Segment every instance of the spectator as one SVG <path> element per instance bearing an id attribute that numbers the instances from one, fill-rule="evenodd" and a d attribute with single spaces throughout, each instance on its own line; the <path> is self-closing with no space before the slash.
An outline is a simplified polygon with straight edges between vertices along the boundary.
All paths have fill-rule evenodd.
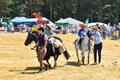
<path id="1" fill-rule="evenodd" d="M 24 23 L 23 27 L 23 31 L 21 32 L 26 32 L 26 25 Z"/>
<path id="2" fill-rule="evenodd" d="M 106 39 L 106 32 L 107 30 L 104 24 L 103 25 L 101 29 L 103 38 L 104 39 Z"/>
<path id="3" fill-rule="evenodd" d="M 111 37 L 113 37 L 114 29 L 113 25 L 112 27 L 111 25 Z"/>
<path id="4" fill-rule="evenodd" d="M 77 33 L 81 28 L 81 26 L 79 24 L 79 28 L 78 26 Z"/>
<path id="5" fill-rule="evenodd" d="M 68 29 L 66 25 L 65 28 L 64 28 L 62 33 L 64 34 L 68 34 Z"/>
<path id="6" fill-rule="evenodd" d="M 10 29 L 11 27 L 8 23 L 7 28 L 7 32 L 10 32 Z"/>
<path id="7" fill-rule="evenodd" d="M 119 31 L 118 37 L 120 40 L 120 25 L 117 27 L 119 28 L 118 33 Z"/>
<path id="8" fill-rule="evenodd" d="M 75 27 L 75 36 L 78 31 L 77 30 L 77 24 Z"/>
<path id="9" fill-rule="evenodd" d="M 114 27 L 114 30 L 113 39 L 116 38 L 114 39 L 118 39 L 118 32 L 119 28 L 116 24 Z"/>
<path id="10" fill-rule="evenodd" d="M 11 32 L 14 33 L 14 28 L 15 27 L 11 26 Z"/>
<path id="11" fill-rule="evenodd" d="M 107 26 L 107 36 L 110 37 L 110 26 Z"/>

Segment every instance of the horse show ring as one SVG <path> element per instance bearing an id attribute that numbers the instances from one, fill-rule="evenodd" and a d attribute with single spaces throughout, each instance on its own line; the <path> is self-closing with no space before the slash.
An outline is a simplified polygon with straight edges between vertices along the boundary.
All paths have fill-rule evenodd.
<path id="1" fill-rule="evenodd" d="M 101 64 L 93 65 L 92 65 L 94 61 L 93 60 L 93 54 L 90 54 L 90 65 L 87 64 L 87 53 L 86 51 L 85 58 L 85 65 L 83 65 L 77 62 L 77 58 L 73 42 L 79 36 L 77 35 L 68 34 L 66 35 L 61 34 L 59 35 L 53 35 L 59 37 L 63 40 L 63 44 L 64 44 L 68 51 L 71 56 L 69 60 L 68 61 L 64 58 L 63 54 L 60 55 L 57 62 L 57 67 L 55 68 L 53 67 L 54 65 L 54 59 L 52 58 L 50 58 L 50 62 L 52 66 L 52 68 L 53 69 L 49 69 L 46 71 L 44 71 L 40 74 L 35 73 L 39 70 L 39 64 L 37 60 L 36 53 L 33 49 L 32 51 L 29 46 L 27 48 L 24 44 L 25 40 L 27 36 L 27 33 L 1 33 L 0 36 L 0 80 L 23 80 L 42 80 L 40 79 L 45 80 L 103 80 L 101 79 L 110 80 L 119 80 L 120 78 L 120 55 L 120 40 L 112 40 L 109 38 L 105 39 L 107 40 L 102 40 L 103 42 L 102 56 L 102 60 Z M 79 57 L 81 61 L 81 52 L 79 49 Z M 34 43 L 30 45 L 34 47 Z"/>

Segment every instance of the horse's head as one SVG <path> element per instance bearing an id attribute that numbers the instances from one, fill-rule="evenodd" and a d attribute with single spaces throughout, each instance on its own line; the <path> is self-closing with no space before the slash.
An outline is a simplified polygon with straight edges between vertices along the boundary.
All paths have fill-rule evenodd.
<path id="1" fill-rule="evenodd" d="M 28 46 L 32 41 L 35 41 L 35 34 L 31 33 L 33 32 L 28 32 L 28 35 L 26 40 L 24 44 L 26 45 L 24 46 Z"/>
<path id="2" fill-rule="evenodd" d="M 91 30 L 87 30 L 87 35 L 91 41 L 92 40 L 94 39 L 94 35 L 92 31 Z"/>

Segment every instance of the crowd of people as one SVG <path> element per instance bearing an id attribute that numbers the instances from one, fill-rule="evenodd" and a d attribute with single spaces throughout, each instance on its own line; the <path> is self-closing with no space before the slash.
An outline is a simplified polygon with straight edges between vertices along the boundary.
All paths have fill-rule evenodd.
<path id="1" fill-rule="evenodd" d="M 98 23 L 94 26 L 97 26 L 101 35 L 103 39 L 107 39 L 105 38 L 107 37 L 115 39 L 120 39 L 120 26 L 116 25 L 112 26 L 105 26 L 105 24 L 101 25 L 99 25 Z M 1 27 L 6 27 L 7 28 L 7 32 L 13 32 L 11 33 L 18 32 L 24 32 L 22 33 L 26 32 L 31 31 L 31 28 L 34 27 L 42 27 L 46 29 L 46 25 L 48 24 L 39 24 L 41 25 L 36 24 L 32 26 L 25 24 L 15 25 L 11 24 L 13 25 L 6 24 L 8 25 L 4 25 Z M 69 34 L 67 33 L 77 34 L 80 29 L 81 29 L 81 25 L 77 26 L 77 25 L 74 27 L 68 27 L 68 25 L 64 25 L 54 24 L 56 25 L 51 25 L 51 31 L 57 34 Z M 93 28 L 94 25 L 90 27 L 89 28 L 93 27 L 91 28 Z"/>

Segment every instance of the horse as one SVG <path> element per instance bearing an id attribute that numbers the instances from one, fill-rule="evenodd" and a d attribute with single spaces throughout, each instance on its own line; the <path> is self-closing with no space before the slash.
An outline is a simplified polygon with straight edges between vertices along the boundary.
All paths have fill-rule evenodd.
<path id="1" fill-rule="evenodd" d="M 81 54 L 83 65 L 84 65 L 85 51 L 88 51 L 88 65 L 89 63 L 90 51 L 92 54 L 91 49 L 91 44 L 88 42 L 91 40 L 93 40 L 94 36 L 93 37 L 93 32 L 89 30 L 88 31 L 87 29 L 86 34 L 81 42 L 81 46 L 79 43 L 80 38 L 77 38 L 74 43 L 77 57 L 78 58 L 78 62 L 80 62 L 78 53 L 78 49 L 80 49 L 82 51 Z"/>
<path id="2" fill-rule="evenodd" d="M 53 56 L 54 56 L 54 63 L 55 61 L 54 66 L 55 68 L 57 65 L 57 60 L 59 56 L 61 53 L 60 53 L 58 48 L 55 48 L 55 52 L 53 52 L 53 50 L 52 46 L 51 41 L 48 40 L 47 47 L 46 45 L 47 51 L 47 52 L 43 60 L 47 60 L 45 61 L 49 64 L 49 68 L 51 68 L 51 66 L 49 62 L 50 57 Z M 25 44 L 26 47 L 27 45 L 28 47 L 29 43 L 30 45 L 33 40 L 36 44 L 37 42 L 39 34 L 40 36 L 39 32 L 35 31 L 31 31 L 33 32 L 28 32 L 28 34 L 27 39 L 26 39 L 24 44 Z M 66 48 L 66 51 L 63 52 L 65 58 L 68 60 L 70 56 Z M 53 37 L 61 42 L 63 41 L 59 38 L 55 36 L 53 36 Z M 38 46 L 36 49 L 36 53 L 38 53 Z"/>

